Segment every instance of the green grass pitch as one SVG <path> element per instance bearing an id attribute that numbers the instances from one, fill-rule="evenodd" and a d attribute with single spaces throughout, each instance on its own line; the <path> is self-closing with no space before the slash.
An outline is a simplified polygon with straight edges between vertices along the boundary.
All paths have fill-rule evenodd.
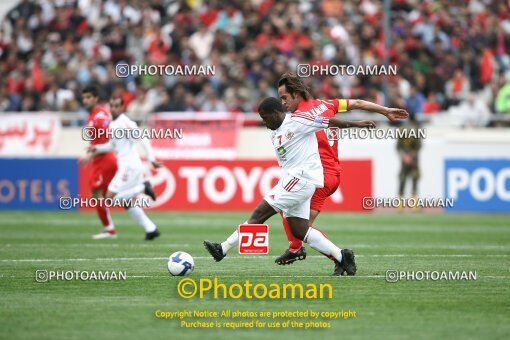
<path id="1" fill-rule="evenodd" d="M 321 214 L 316 223 L 336 244 L 354 248 L 358 267 L 358 276 L 330 278 L 334 264 L 307 247 L 309 258 L 289 266 L 277 266 L 272 260 L 287 247 L 278 217 L 270 218 L 270 255 L 241 256 L 234 250 L 221 263 L 214 263 L 201 244 L 204 239 L 222 241 L 248 215 L 244 213 L 149 213 L 162 232 L 162 236 L 153 242 L 143 241 L 143 231 L 124 213 L 113 213 L 120 239 L 93 241 L 91 235 L 99 231 L 97 217 L 91 213 L 2 212 L 0 216 L 0 339 L 194 339 L 217 338 L 238 339 L 268 337 L 272 339 L 288 339 L 292 336 L 333 339 L 507 339 L 510 332 L 510 226 L 508 215 L 340 214 Z M 176 250 L 188 251 L 195 259 L 195 269 L 191 278 L 217 277 L 223 284 L 242 283 L 248 279 L 253 283 L 330 283 L 334 286 L 333 299 L 302 300 L 298 299 L 265 300 L 196 298 L 186 300 L 177 295 L 176 288 L 179 278 L 168 276 L 166 258 Z M 181 328 L 179 320 L 164 320 L 155 317 L 155 310 L 169 311 L 198 310 L 220 311 L 225 309 L 244 311 L 293 311 L 300 310 L 329 311 L 352 310 L 357 312 L 357 318 L 332 320 L 330 329 L 218 329 L 210 330 Z M 53 281 L 46 283 L 35 283 L 35 270 L 50 270 L 111 271 L 127 271 L 127 281 Z M 406 281 L 388 284 L 383 275 L 389 270 L 477 271 L 477 281 Z"/>

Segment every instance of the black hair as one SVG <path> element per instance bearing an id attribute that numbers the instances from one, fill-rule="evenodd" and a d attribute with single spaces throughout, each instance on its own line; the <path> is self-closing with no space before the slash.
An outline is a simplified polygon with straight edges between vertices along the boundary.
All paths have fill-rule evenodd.
<path id="1" fill-rule="evenodd" d="M 99 96 L 99 92 L 97 88 L 98 87 L 96 87 L 92 85 L 88 85 L 90 86 L 86 86 L 82 91 L 82 94 L 89 93 L 91 93 L 94 97 L 98 97 Z"/>
<path id="2" fill-rule="evenodd" d="M 267 97 L 269 98 L 266 98 L 260 103 L 258 108 L 258 112 L 275 112 L 273 111 L 281 112 L 285 112 L 284 108 L 280 100 L 276 98 L 272 97 Z"/>

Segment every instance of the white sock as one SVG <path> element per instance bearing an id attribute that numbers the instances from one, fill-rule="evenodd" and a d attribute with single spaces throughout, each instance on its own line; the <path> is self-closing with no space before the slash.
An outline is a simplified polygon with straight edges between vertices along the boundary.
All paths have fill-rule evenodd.
<path id="1" fill-rule="evenodd" d="M 118 192 L 114 197 L 115 200 L 118 200 L 129 199 L 138 194 L 144 192 L 145 187 L 144 184 L 138 184 L 132 188 L 122 191 Z"/>
<path id="2" fill-rule="evenodd" d="M 312 227 L 310 227 L 304 239 L 304 242 L 308 243 L 312 248 L 324 254 L 329 256 L 333 256 L 337 261 L 341 262 L 342 258 L 341 249 L 339 248 L 328 239 L 318 230 Z"/>
<path id="3" fill-rule="evenodd" d="M 239 240 L 238 230 L 236 229 L 225 241 L 221 243 L 223 254 L 226 255 L 229 250 L 233 247 L 237 245 Z"/>
<path id="4" fill-rule="evenodd" d="M 225 241 L 221 243 L 223 254 L 226 255 L 229 250 L 233 247 L 238 245 L 239 239 L 238 230 L 236 229 Z M 247 224 L 248 222 L 246 221 L 242 224 Z"/>
<path id="5" fill-rule="evenodd" d="M 111 231 L 115 231 L 115 228 L 114 223 L 111 217 L 110 210 L 108 209 L 106 209 L 106 212 L 109 223 L 106 227 L 104 227 L 106 231 L 111 232 Z"/>
<path id="6" fill-rule="evenodd" d="M 156 226 L 148 217 L 143 210 L 139 207 L 132 207 L 128 209 L 127 209 L 133 219 L 140 225 L 144 228 L 147 233 L 152 232 L 156 230 Z"/>

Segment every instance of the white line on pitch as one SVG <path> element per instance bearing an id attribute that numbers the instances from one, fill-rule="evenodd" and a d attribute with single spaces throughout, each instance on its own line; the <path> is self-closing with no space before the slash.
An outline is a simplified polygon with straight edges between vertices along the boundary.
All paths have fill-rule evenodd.
<path id="1" fill-rule="evenodd" d="M 410 244 L 406 245 L 398 244 L 385 244 L 384 246 L 380 246 L 372 244 L 350 244 L 349 247 L 353 249 L 360 248 L 368 248 L 373 251 L 379 248 L 398 248 L 403 250 L 408 249 L 419 249 L 421 252 L 429 249 L 432 251 L 437 251 L 442 249 L 460 251 L 470 251 L 471 249 L 482 250 L 508 250 L 508 245 L 474 245 L 470 246 L 454 245 L 443 245 L 421 244 Z M 118 248 L 127 247 L 159 247 L 163 246 L 174 247 L 191 247 L 192 245 L 188 243 L 178 244 L 179 243 L 171 244 L 158 243 L 154 244 L 144 244 L 133 241 L 137 243 L 121 244 L 107 241 L 103 243 L 102 240 L 90 243 L 72 243 L 68 244 L 54 243 L 9 243 L 4 246 L 9 247 L 21 247 L 40 248 L 50 246 L 69 246 L 104 247 L 114 247 Z M 409 256 L 405 254 L 401 256 Z M 423 254 L 424 256 L 428 256 L 427 254 Z M 436 255 L 440 257 L 444 255 Z M 194 247 L 197 244 L 193 244 Z"/>
<path id="2" fill-rule="evenodd" d="M 124 244 L 104 243 L 98 242 L 100 243 L 82 243 L 84 244 L 76 243 L 68 243 L 64 244 L 56 243 L 45 243 L 31 244 L 27 243 L 17 244 L 5 244 L 5 247 L 28 247 L 33 248 L 45 246 L 46 247 L 50 246 L 69 247 L 110 247 L 114 248 L 123 247 L 137 247 L 135 248 L 141 247 L 141 248 L 145 247 L 149 248 L 160 247 L 189 247 L 191 244 L 162 244 L 140 244 L 138 243 Z"/>
<path id="3" fill-rule="evenodd" d="M 61 262 L 70 261 L 68 262 L 77 261 L 126 261 L 149 260 L 165 260 L 169 257 L 121 257 L 119 258 L 81 258 L 59 259 L 2 259 L 1 262 Z M 356 257 L 509 257 L 510 254 L 368 254 L 366 255 L 356 255 Z M 244 256 L 234 256 L 226 257 L 225 260 L 252 259 L 266 260 L 266 259 L 274 257 L 270 255 L 248 255 Z M 213 259 L 209 256 L 194 256 L 195 259 Z M 321 255 L 310 255 L 306 258 L 325 258 Z"/>
<path id="4" fill-rule="evenodd" d="M 242 278 L 246 279 L 255 278 L 335 278 L 331 275 L 290 275 L 248 275 L 244 276 L 236 275 L 222 275 L 221 274 L 214 276 L 202 276 L 195 279 L 208 278 Z M 127 278 L 135 278 L 133 279 L 142 278 L 173 278 L 178 279 L 181 277 L 176 277 L 169 275 L 128 275 Z M 353 276 L 344 276 L 342 277 L 354 278 L 352 279 L 361 278 L 385 278 L 385 275 L 357 275 Z M 487 275 L 480 275 L 480 278 L 501 279 L 509 279 L 509 276 Z M 28 278 L 33 276 L 20 275 L 22 276 L 9 275 L 9 276 L 1 274 L 0 278 Z M 420 280 L 423 281 L 431 281 L 429 280 Z"/>
<path id="5" fill-rule="evenodd" d="M 254 278 L 334 278 L 330 275 L 248 275 L 242 277 L 247 279 Z M 158 278 L 173 277 L 168 275 L 128 275 L 128 278 Z M 206 276 L 197 278 L 197 279 L 204 278 L 241 278 L 241 276 L 239 275 L 220 275 L 216 276 Z M 385 275 L 357 275 L 349 277 L 345 276 L 343 277 L 356 278 L 385 278 Z M 507 276 L 483 275 L 480 275 L 480 279 L 481 278 L 505 279 L 510 278 Z M 427 279 L 422 281 L 428 281 Z M 179 277 L 174 277 L 177 279 Z"/>

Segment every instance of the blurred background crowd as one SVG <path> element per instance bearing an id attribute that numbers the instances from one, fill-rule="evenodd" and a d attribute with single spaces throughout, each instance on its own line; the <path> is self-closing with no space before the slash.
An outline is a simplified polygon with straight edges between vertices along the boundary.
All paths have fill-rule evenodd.
<path id="1" fill-rule="evenodd" d="M 123 96 L 127 112 L 135 119 L 144 120 L 153 112 L 181 111 L 206 111 L 253 112 L 262 97 L 277 96 L 276 83 L 282 73 L 296 70 L 297 64 L 342 65 L 380 65 L 384 63 L 383 4 L 376 0 L 334 0 L 314 1 L 236 0 L 230 1 L 170 0 L 21 0 L 0 23 L 0 111 L 46 111 L 85 112 L 80 102 L 80 90 L 88 84 L 99 84 L 104 99 L 113 94 Z M 389 62 L 398 66 L 398 75 L 389 77 L 388 105 L 404 107 L 422 117 L 458 110 L 461 114 L 472 115 L 472 125 L 487 125 L 490 118 L 510 112 L 510 2 L 494 0 L 449 1 L 393 0 L 391 4 L 391 46 L 389 50 Z M 316 98 L 358 98 L 383 103 L 382 76 L 339 76 L 306 78 Z M 117 78 L 114 66 L 124 62 L 141 65 L 215 65 L 215 76 L 152 76 Z"/>

